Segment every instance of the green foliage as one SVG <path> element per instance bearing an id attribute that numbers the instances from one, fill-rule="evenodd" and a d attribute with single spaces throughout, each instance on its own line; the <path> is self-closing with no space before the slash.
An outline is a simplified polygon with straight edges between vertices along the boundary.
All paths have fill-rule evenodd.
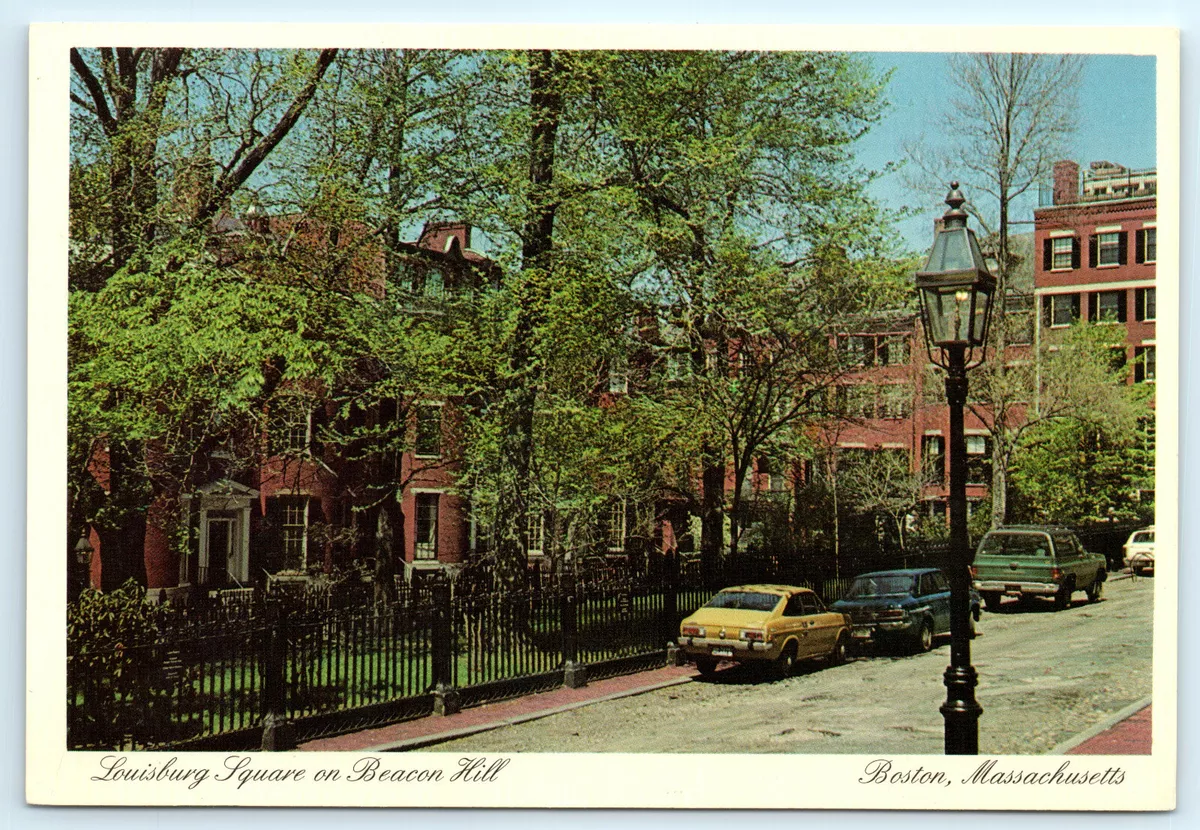
<path id="1" fill-rule="evenodd" d="M 88 589 L 67 609 L 68 693 L 76 696 L 77 709 L 72 707 L 72 714 L 80 714 L 82 720 L 70 724 L 74 739 L 119 746 L 129 735 L 136 743 L 142 736 L 161 735 L 170 722 L 170 706 L 173 687 L 163 671 L 161 647 L 156 647 L 159 622 L 170 612 L 167 607 L 147 604 L 143 587 L 131 580 L 118 589 L 104 592 Z M 129 700 L 138 700 L 138 707 L 127 706 Z"/>

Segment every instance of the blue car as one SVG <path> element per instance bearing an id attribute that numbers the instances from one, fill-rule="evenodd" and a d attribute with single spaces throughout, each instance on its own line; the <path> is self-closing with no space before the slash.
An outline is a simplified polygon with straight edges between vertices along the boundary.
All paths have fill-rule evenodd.
<path id="1" fill-rule="evenodd" d="M 832 605 L 833 610 L 845 613 L 850 617 L 852 643 L 861 646 L 872 644 L 887 647 L 900 647 L 923 652 L 931 650 L 935 637 L 950 633 L 950 585 L 944 573 L 935 567 L 866 573 L 857 577 L 843 598 Z M 973 589 L 970 598 L 970 633 L 973 638 L 980 615 L 980 597 Z"/>

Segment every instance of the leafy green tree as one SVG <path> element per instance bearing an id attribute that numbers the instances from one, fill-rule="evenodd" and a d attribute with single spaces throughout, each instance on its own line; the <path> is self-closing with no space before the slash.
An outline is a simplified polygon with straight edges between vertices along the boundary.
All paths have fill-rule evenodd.
<path id="1" fill-rule="evenodd" d="M 979 410 L 990 420 L 993 451 L 991 494 L 993 527 L 1004 523 L 1007 515 L 1008 463 L 1024 413 L 1024 404 L 1034 387 L 1023 384 L 1027 377 L 1007 378 L 1007 348 L 1012 336 L 1003 314 L 1022 290 L 1013 280 L 1019 261 L 1010 243 L 1010 214 L 1016 201 L 1050 178 L 1054 162 L 1062 158 L 1066 140 L 1075 129 L 1077 99 L 1084 58 L 1076 55 L 1005 53 L 975 53 L 950 56 L 948 75 L 960 94 L 951 104 L 953 115 L 947 121 L 953 148 L 947 153 L 929 153 L 923 141 L 908 147 L 908 153 L 925 175 L 925 184 L 939 196 L 950 179 L 960 180 L 970 197 L 967 208 L 982 226 L 985 236 L 994 238 L 997 285 L 994 303 L 997 310 L 989 345 L 997 357 L 989 361 L 986 381 L 975 372 L 971 384 L 982 383 L 987 408 Z"/>

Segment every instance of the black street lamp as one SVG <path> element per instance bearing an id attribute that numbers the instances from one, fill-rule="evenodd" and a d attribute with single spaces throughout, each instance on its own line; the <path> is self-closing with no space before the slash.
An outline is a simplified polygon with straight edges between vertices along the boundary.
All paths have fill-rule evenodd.
<path id="1" fill-rule="evenodd" d="M 966 476 L 966 454 L 963 415 L 967 394 L 967 370 L 983 362 L 996 282 L 987 268 L 973 232 L 967 226 L 967 214 L 960 209 L 965 200 L 954 181 L 945 201 L 951 208 L 945 213 L 926 266 L 915 275 L 927 348 L 931 361 L 946 370 L 946 391 L 949 408 L 949 482 L 950 550 L 947 574 L 951 588 L 951 663 L 943 674 L 948 698 L 940 708 L 945 724 L 944 752 L 948 755 L 978 755 L 978 720 L 983 711 L 974 696 L 978 678 L 970 658 L 970 566 L 972 558 L 967 529 Z"/>

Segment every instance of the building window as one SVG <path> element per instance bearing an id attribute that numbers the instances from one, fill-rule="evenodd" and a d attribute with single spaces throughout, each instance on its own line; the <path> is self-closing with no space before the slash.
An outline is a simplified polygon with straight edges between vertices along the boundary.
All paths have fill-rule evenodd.
<path id="1" fill-rule="evenodd" d="M 416 535 L 414 549 L 415 560 L 437 560 L 439 493 L 417 493 L 416 498 Z"/>
<path id="2" fill-rule="evenodd" d="M 442 406 L 438 404 L 421 404 L 416 407 L 416 422 L 415 455 L 423 457 L 437 457 L 441 455 L 442 447 Z"/>
<path id="3" fill-rule="evenodd" d="M 1136 311 L 1136 319 L 1139 321 L 1156 321 L 1156 287 L 1136 289 L 1135 299 Z"/>
<path id="4" fill-rule="evenodd" d="M 445 289 L 445 282 L 444 277 L 441 271 L 437 269 L 431 269 L 426 272 L 424 279 L 423 292 L 424 297 L 431 300 L 438 301 L 444 299 Z"/>
<path id="5" fill-rule="evenodd" d="M 1105 266 L 1114 266 L 1119 264 L 1119 241 L 1121 234 L 1116 232 L 1097 234 L 1098 254 L 1098 265 L 1102 267 Z"/>
<path id="6" fill-rule="evenodd" d="M 991 458 L 988 437 L 980 435 L 967 435 L 965 439 L 967 454 L 967 483 L 974 485 L 985 485 L 990 482 L 991 474 Z"/>
<path id="7" fill-rule="evenodd" d="M 927 435 L 922 437 L 922 464 L 923 476 L 928 484 L 935 485 L 941 485 L 945 483 L 946 468 L 945 439 L 939 435 Z"/>
<path id="8" fill-rule="evenodd" d="M 877 353 L 881 365 L 903 365 L 908 363 L 910 358 L 909 339 L 906 334 L 890 334 L 881 336 L 878 346 Z"/>
<path id="9" fill-rule="evenodd" d="M 1080 314 L 1080 294 L 1062 294 L 1043 297 L 1043 319 L 1045 324 L 1051 327 L 1066 327 L 1079 320 Z"/>
<path id="10" fill-rule="evenodd" d="M 308 498 L 284 498 L 282 502 L 281 543 L 284 569 L 303 571 L 307 566 L 307 544 Z"/>
<path id="11" fill-rule="evenodd" d="M 626 503 L 624 499 L 618 499 L 609 506 L 606 517 L 604 532 L 607 550 L 611 553 L 619 553 L 625 551 L 626 527 Z"/>
<path id="12" fill-rule="evenodd" d="M 875 388 L 869 384 L 837 386 L 839 410 L 848 418 L 875 418 Z"/>
<path id="13" fill-rule="evenodd" d="M 1152 382 L 1156 381 L 1156 346 L 1144 346 L 1134 348 L 1134 383 Z"/>
<path id="14" fill-rule="evenodd" d="M 1126 291 L 1106 291 L 1092 294 L 1090 298 L 1089 316 L 1093 322 L 1126 322 Z"/>
<path id="15" fill-rule="evenodd" d="M 1077 248 L 1077 242 L 1075 237 L 1058 237 L 1050 240 L 1051 261 L 1049 270 L 1064 270 L 1077 267 L 1074 262 Z"/>
<path id="16" fill-rule="evenodd" d="M 1152 264 L 1156 262 L 1156 228 L 1151 227 L 1138 230 L 1136 237 L 1136 262 L 1141 263 Z"/>
<path id="17" fill-rule="evenodd" d="M 912 394 L 908 386 L 903 384 L 889 384 L 880 386 L 879 391 L 879 417 L 890 419 L 900 419 L 907 418 L 911 410 L 911 400 Z"/>
<path id="18" fill-rule="evenodd" d="M 609 393 L 624 394 L 629 392 L 629 375 L 627 358 L 623 355 L 619 355 L 610 359 L 608 377 L 608 389 Z"/>
<path id="19" fill-rule="evenodd" d="M 312 432 L 311 427 L 312 421 L 311 410 L 299 399 L 290 399 L 285 398 L 272 408 L 272 416 L 269 427 L 269 437 L 272 455 L 294 455 L 308 452 L 311 446 Z"/>
<path id="20" fill-rule="evenodd" d="M 539 510 L 530 514 L 528 518 L 528 543 L 527 554 L 531 556 L 541 555 L 544 551 L 545 523 L 544 516 Z"/>

